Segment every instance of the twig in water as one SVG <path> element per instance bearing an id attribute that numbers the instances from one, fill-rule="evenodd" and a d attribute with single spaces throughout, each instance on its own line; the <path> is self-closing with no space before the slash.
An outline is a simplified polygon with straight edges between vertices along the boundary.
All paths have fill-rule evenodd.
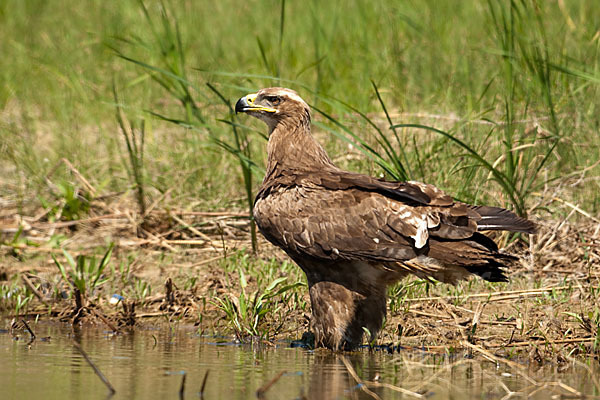
<path id="1" fill-rule="evenodd" d="M 92 368 L 96 374 L 100 379 L 107 387 L 109 389 L 110 395 L 111 396 L 113 395 L 117 392 L 108 380 L 96 366 L 91 360 L 81 347 L 80 344 L 75 341 L 73 343 L 74 346 L 84 358 Z"/>
<path id="2" fill-rule="evenodd" d="M 470 364 L 472 365 L 476 363 L 472 360 L 459 360 L 459 361 L 449 364 L 440 369 L 425 380 L 421 382 L 415 387 L 411 390 L 415 393 L 424 389 L 428 385 L 432 383 L 435 379 L 439 378 L 442 374 L 459 366 L 465 364 Z M 421 367 L 424 365 L 419 362 L 419 366 Z"/>
<path id="3" fill-rule="evenodd" d="M 461 345 L 472 349 L 482 354 L 486 358 L 491 361 L 499 364 L 501 363 L 506 365 L 515 371 L 530 383 L 534 385 L 538 385 L 538 382 L 529 376 L 526 372 L 524 367 L 514 362 L 494 355 L 488 351 L 481 347 L 470 343 L 466 341 L 462 341 Z"/>
<path id="4" fill-rule="evenodd" d="M 179 392 L 179 396 L 182 400 L 184 397 L 184 393 L 185 389 L 186 377 L 187 375 L 184 370 L 183 374 L 180 388 Z"/>
<path id="5" fill-rule="evenodd" d="M 210 370 L 207 370 L 205 373 L 200 390 L 200 391 L 199 395 L 202 400 L 204 397 L 205 389 L 207 381 L 207 380 Z"/>
<path id="6" fill-rule="evenodd" d="M 584 368 L 589 374 L 589 376 L 594 384 L 595 387 L 598 392 L 600 392 L 600 382 L 597 378 L 595 374 L 590 367 L 590 366 L 576 359 L 571 357 L 567 357 L 568 360 L 576 364 L 580 367 Z"/>
<path id="7" fill-rule="evenodd" d="M 496 381 L 496 384 L 501 387 L 506 393 L 505 397 L 504 395 L 501 400 L 508 399 L 514 396 L 519 395 L 523 395 L 523 393 L 521 392 L 514 392 L 507 387 L 507 386 L 498 375 L 494 374 L 487 373 L 485 370 L 481 370 L 482 374 L 488 377 L 488 379 Z"/>
<path id="8" fill-rule="evenodd" d="M 425 396 L 419 393 L 414 392 L 404 388 L 387 383 L 383 382 L 378 382 L 369 381 L 365 382 L 366 385 L 372 387 L 381 387 L 401 393 L 412 397 L 419 398 L 424 398 Z"/>
<path id="9" fill-rule="evenodd" d="M 554 388 L 558 387 L 570 393 L 570 395 L 559 394 L 559 398 L 565 397 L 568 398 L 574 398 L 572 397 L 580 398 L 584 397 L 582 393 L 571 387 L 559 381 L 557 382 L 544 382 L 540 384 L 537 388 L 528 394 L 528 398 L 532 398 L 538 393 L 547 388 L 553 387 Z M 552 396 L 555 397 L 557 396 Z"/>
<path id="10" fill-rule="evenodd" d="M 286 371 L 280 371 L 275 377 L 265 384 L 258 389 L 257 389 L 256 393 L 256 397 L 260 399 L 264 398 L 265 393 L 269 390 L 268 389 L 273 385 L 282 377 L 285 372 Z"/>
<path id="11" fill-rule="evenodd" d="M 366 386 L 362 380 L 356 373 L 354 369 L 350 363 L 346 358 L 347 357 L 343 356 L 341 358 L 348 372 L 356 382 L 357 383 L 359 388 L 362 390 L 368 395 L 375 399 L 380 400 L 382 399 L 377 395 L 377 394 L 373 392 Z"/>
<path id="12" fill-rule="evenodd" d="M 344 357 L 343 360 L 345 365 L 349 372 L 358 384 L 362 387 L 381 387 L 386 388 L 390 390 L 398 392 L 411 397 L 420 398 L 424 398 L 425 396 L 419 393 L 397 386 L 387 383 L 383 382 L 369 381 L 364 381 L 359 378 L 350 364 Z M 373 395 L 377 396 L 374 392 Z"/>
<path id="13" fill-rule="evenodd" d="M 32 330 L 28 324 L 25 319 L 23 319 L 21 320 L 27 331 L 28 331 L 31 336 L 31 338 L 28 344 L 29 345 L 30 345 L 35 341 L 36 337 L 35 333 Z"/>
<path id="14" fill-rule="evenodd" d="M 88 308 L 88 310 L 92 312 L 92 313 L 109 327 L 113 332 L 117 333 L 121 333 L 121 330 L 112 323 L 103 315 L 99 312 L 94 309 Z"/>

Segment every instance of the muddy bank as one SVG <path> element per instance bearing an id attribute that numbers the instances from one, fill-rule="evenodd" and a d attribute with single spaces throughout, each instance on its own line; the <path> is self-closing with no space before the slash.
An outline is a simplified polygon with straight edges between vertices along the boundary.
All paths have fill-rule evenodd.
<path id="1" fill-rule="evenodd" d="M 239 212 L 196 212 L 152 210 L 141 220 L 126 212 L 115 212 L 114 206 L 111 212 L 74 221 L 47 222 L 37 217 L 3 218 L 3 240 L 1 248 L 4 263 L 0 266 L 1 307 L 3 315 L 15 319 L 14 329 L 21 329 L 20 320 L 47 319 L 78 326 L 97 325 L 116 332 L 126 332 L 160 322 L 170 324 L 183 322 L 194 325 L 199 334 L 230 335 L 238 340 L 271 343 L 281 340 L 299 339 L 308 328 L 310 308 L 304 275 L 281 251 L 260 239 L 257 253 L 252 253 L 247 216 Z M 598 357 L 600 317 L 600 231 L 597 223 L 578 224 L 556 221 L 541 226 L 541 233 L 531 238 L 498 236 L 497 240 L 505 250 L 522 255 L 521 264 L 509 272 L 510 283 L 492 284 L 474 278 L 455 287 L 410 277 L 390 289 L 387 320 L 376 344 L 391 350 L 402 348 L 417 348 L 444 353 L 467 349 L 488 358 L 487 352 L 503 358 L 518 354 L 540 364 L 549 361 L 562 362 L 574 354 Z"/>

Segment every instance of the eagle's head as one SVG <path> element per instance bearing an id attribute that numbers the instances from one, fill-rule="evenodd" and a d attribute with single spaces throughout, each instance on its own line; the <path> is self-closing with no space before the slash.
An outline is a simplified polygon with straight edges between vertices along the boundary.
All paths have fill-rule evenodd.
<path id="1" fill-rule="evenodd" d="M 310 109 L 306 102 L 294 91 L 290 89 L 277 87 L 262 89 L 256 93 L 246 95 L 238 100 L 235 107 L 236 112 L 244 112 L 261 120 L 267 124 L 272 132 L 277 125 L 281 123 L 292 125 L 310 125 Z"/>

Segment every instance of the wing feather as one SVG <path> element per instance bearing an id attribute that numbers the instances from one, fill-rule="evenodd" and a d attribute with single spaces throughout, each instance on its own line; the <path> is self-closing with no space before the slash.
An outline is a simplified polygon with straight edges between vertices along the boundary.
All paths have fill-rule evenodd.
<path id="1" fill-rule="evenodd" d="M 321 187 L 296 186 L 272 192 L 255 205 L 255 217 L 262 232 L 270 240 L 291 253 L 326 259 L 364 259 L 374 261 L 400 261 L 416 257 L 425 250 L 430 236 L 451 239 L 460 239 L 472 236 L 477 229 L 476 222 L 468 217 L 469 209 L 460 203 L 458 208 L 433 206 L 413 206 L 390 198 L 377 192 L 364 191 L 357 188 L 346 188 L 342 190 L 331 190 Z"/>
<path id="2" fill-rule="evenodd" d="M 503 280 L 502 266 L 513 259 L 500 253 L 493 241 L 477 231 L 498 226 L 529 232 L 532 223 L 500 208 L 472 206 L 454 201 L 442 191 L 431 185 L 415 182 L 388 182 L 344 171 L 327 171 L 307 173 L 288 171 L 289 175 L 285 175 L 262 187 L 255 204 L 255 219 L 261 231 L 268 240 L 282 248 L 295 260 L 305 257 L 326 261 L 345 260 L 359 260 L 412 269 L 417 268 L 414 260 L 425 259 L 430 266 L 422 270 L 437 276 L 454 265 L 447 278 L 451 281 L 470 272 L 478 274 L 492 280 Z"/>
<path id="3" fill-rule="evenodd" d="M 397 214 L 406 212 L 399 202 L 394 209 L 389 199 L 377 194 L 367 193 L 356 190 L 341 190 L 333 191 L 299 187 L 275 192 L 255 204 L 255 218 L 261 231 L 268 239 L 294 256 L 306 256 L 323 259 L 361 259 L 373 261 L 394 261 L 415 258 L 417 250 L 409 237 L 416 235 L 418 231 L 408 220 L 398 218 Z M 307 191 L 312 192 L 307 197 Z"/>

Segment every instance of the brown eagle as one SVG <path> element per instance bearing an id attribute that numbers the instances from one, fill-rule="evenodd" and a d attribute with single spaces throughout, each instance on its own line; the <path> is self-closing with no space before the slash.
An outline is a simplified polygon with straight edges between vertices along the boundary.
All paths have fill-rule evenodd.
<path id="1" fill-rule="evenodd" d="M 307 276 L 312 309 L 311 328 L 315 336 L 315 346 L 349 350 L 361 344 L 365 327 L 374 338 L 382 324 L 386 311 L 386 287 L 410 273 L 448 283 L 455 283 L 473 273 L 491 282 L 507 281 L 503 271 L 516 257 L 499 252 L 497 244 L 479 231 L 494 230 L 533 233 L 536 225 L 502 208 L 470 205 L 458 202 L 433 185 L 416 182 L 391 182 L 338 168 L 311 134 L 310 107 L 292 90 L 284 88 L 267 88 L 239 99 L 235 107 L 236 112 L 244 112 L 265 122 L 269 130 L 267 171 L 255 200 L 254 217 L 261 232 L 270 242 L 281 248 L 297 263 Z"/>

